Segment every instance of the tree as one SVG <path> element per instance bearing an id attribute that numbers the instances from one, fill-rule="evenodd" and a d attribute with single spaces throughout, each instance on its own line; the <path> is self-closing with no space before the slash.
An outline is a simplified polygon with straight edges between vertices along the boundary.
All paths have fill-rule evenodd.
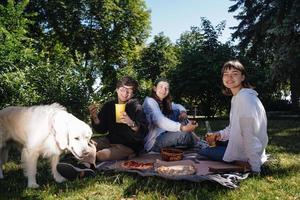
<path id="1" fill-rule="evenodd" d="M 24 105 L 45 104 L 57 102 L 67 107 L 78 116 L 82 118 L 86 115 L 86 107 L 89 96 L 88 90 L 89 84 L 86 78 L 87 70 L 84 68 L 82 56 L 78 54 L 74 57 L 68 48 L 58 42 L 47 45 L 42 45 L 36 48 L 37 41 L 30 37 L 28 33 L 28 26 L 32 23 L 29 19 L 29 17 L 24 11 L 29 1 L 21 1 L 18 3 L 12 0 L 8 0 L 6 4 L 0 4 L 0 92 L 1 96 L 0 101 L 0 107 L 11 105 Z"/>
<path id="2" fill-rule="evenodd" d="M 12 0 L 8 0 L 5 5 L 0 5 L 0 96 L 1 94 L 0 103 L 0 108 L 12 104 L 18 105 L 19 104 L 31 104 L 38 99 L 38 95 L 30 86 L 30 82 L 26 78 L 26 71 L 33 65 L 34 65 L 37 59 L 36 52 L 32 46 L 33 42 L 27 35 L 27 27 L 31 22 L 24 13 L 23 11 L 28 3 L 28 1 L 23 1 L 17 4 Z"/>
<path id="3" fill-rule="evenodd" d="M 224 109 L 224 105 L 225 98 L 221 92 L 221 86 L 220 71 L 223 63 L 234 56 L 234 52 L 229 44 L 223 44 L 218 41 L 218 37 L 225 26 L 225 21 L 215 27 L 212 26 L 209 20 L 201 17 L 201 27 L 191 27 L 191 31 L 183 33 L 177 43 L 180 54 L 180 63 L 173 72 L 170 78 L 172 81 L 172 86 L 173 96 L 177 99 L 183 100 L 186 104 L 198 107 L 201 113 L 206 116 L 214 116 L 216 112 Z"/>
<path id="4" fill-rule="evenodd" d="M 137 48 L 144 43 L 149 34 L 150 26 L 150 15 L 143 0 L 84 0 L 72 1 L 54 0 L 50 1 L 44 0 L 32 0 L 27 10 L 30 13 L 35 12 L 38 14 L 32 18 L 36 22 L 31 28 L 31 34 L 35 39 L 42 38 L 42 44 L 48 43 L 44 41 L 58 41 L 68 48 L 75 58 L 77 52 L 84 54 L 85 63 L 85 67 L 89 69 L 89 73 L 86 78 L 90 79 L 91 83 L 100 77 L 102 86 L 101 89 L 103 94 L 113 90 L 115 86 L 118 70 L 128 66 L 133 65 L 133 61 L 137 56 Z M 90 92 L 93 92 L 93 88 L 89 87 Z"/>
<path id="5" fill-rule="evenodd" d="M 299 66 L 300 60 L 300 30 L 299 26 L 300 18 L 300 1 L 294 0 L 264 0 L 260 1 L 256 0 L 251 1 L 239 0 L 235 0 L 235 4 L 229 8 L 229 12 L 241 10 L 239 14 L 236 17 L 240 22 L 233 34 L 233 39 L 240 39 L 239 47 L 245 55 L 252 59 L 255 64 L 268 63 L 270 68 L 272 69 L 273 79 L 282 84 L 289 83 L 292 96 L 292 103 L 295 110 L 299 109 L 300 98 L 300 70 Z"/>
<path id="6" fill-rule="evenodd" d="M 154 36 L 153 42 L 150 43 L 147 47 L 142 50 L 139 64 L 137 70 L 140 77 L 147 80 L 148 79 L 154 82 L 157 78 L 162 77 L 166 77 L 171 69 L 172 69 L 177 65 L 178 61 L 177 55 L 176 54 L 176 50 L 174 46 L 171 42 L 169 38 L 163 35 L 163 33 L 159 33 L 158 35 Z"/>
<path id="7" fill-rule="evenodd" d="M 29 84 L 39 96 L 39 101 L 34 103 L 45 104 L 56 102 L 60 103 L 77 116 L 83 119 L 87 116 L 87 107 L 91 95 L 88 91 L 89 81 L 86 77 L 88 72 L 86 68 L 82 64 L 84 60 L 80 54 L 78 55 L 76 59 L 71 56 L 71 52 L 60 43 L 56 43 L 51 49 L 45 49 L 39 53 L 39 58 L 37 64 L 26 71 L 26 80 L 31 83 Z"/>

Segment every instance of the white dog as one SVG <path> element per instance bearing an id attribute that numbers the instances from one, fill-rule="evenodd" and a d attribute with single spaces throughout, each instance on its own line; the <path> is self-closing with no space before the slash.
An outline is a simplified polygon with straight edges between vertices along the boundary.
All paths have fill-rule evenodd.
<path id="1" fill-rule="evenodd" d="M 28 177 L 28 187 L 35 188 L 39 186 L 36 182 L 37 161 L 40 154 L 49 158 L 51 162 L 52 173 L 56 182 L 62 182 L 66 180 L 57 172 L 56 167 L 59 160 L 59 155 L 65 150 L 69 150 L 76 158 L 81 159 L 86 155 L 89 147 L 88 145 L 92 135 L 92 130 L 87 124 L 67 112 L 65 108 L 55 102 L 54 104 L 48 105 L 27 107 L 7 107 L 0 111 L 0 178 L 3 178 L 2 164 L 6 162 L 8 152 L 6 144 L 11 139 L 21 144 L 23 147 L 21 156 L 24 170 L 24 174 Z"/>

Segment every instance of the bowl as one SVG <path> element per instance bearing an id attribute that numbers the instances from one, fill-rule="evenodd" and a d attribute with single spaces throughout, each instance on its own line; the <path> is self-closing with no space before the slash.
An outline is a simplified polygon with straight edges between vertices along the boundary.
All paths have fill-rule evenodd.
<path id="1" fill-rule="evenodd" d="M 183 151 L 179 149 L 169 148 L 163 148 L 160 153 L 162 158 L 162 160 L 167 161 L 178 161 L 183 159 Z"/>

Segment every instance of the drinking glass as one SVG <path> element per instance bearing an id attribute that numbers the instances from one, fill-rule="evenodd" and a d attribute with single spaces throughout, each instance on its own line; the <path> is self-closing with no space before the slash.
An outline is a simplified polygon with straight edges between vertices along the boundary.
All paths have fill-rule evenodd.
<path id="1" fill-rule="evenodd" d="M 209 147 L 216 147 L 216 136 L 212 131 L 209 121 L 205 121 L 205 124 L 207 132 L 205 138 L 206 136 L 206 140 L 208 143 Z"/>

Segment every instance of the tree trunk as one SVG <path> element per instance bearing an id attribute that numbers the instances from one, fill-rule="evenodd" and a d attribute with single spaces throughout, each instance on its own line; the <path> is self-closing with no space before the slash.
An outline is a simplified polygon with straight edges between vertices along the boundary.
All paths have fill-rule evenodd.
<path id="1" fill-rule="evenodd" d="M 299 111 L 300 109 L 300 105 L 299 107 L 300 101 L 300 74 L 299 69 L 295 68 L 293 71 L 293 73 L 291 75 L 290 85 L 291 87 L 291 93 L 292 107 L 293 111 Z"/>

